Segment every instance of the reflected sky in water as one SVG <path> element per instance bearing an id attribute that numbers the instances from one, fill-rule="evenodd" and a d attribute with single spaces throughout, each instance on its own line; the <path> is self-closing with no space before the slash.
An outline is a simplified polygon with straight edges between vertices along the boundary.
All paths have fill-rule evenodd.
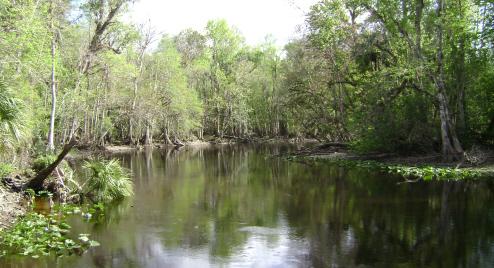
<path id="1" fill-rule="evenodd" d="M 9 258 L 0 260 L 0 267 L 398 267 L 494 267 L 494 232 L 493 183 L 489 180 L 470 182 L 399 183 L 401 179 L 358 169 L 352 170 L 324 165 L 306 165 L 269 157 L 295 149 L 289 145 L 267 145 L 259 146 L 186 147 L 180 151 L 154 150 L 112 156 L 121 159 L 123 164 L 131 170 L 135 181 L 135 197 L 108 207 L 104 218 L 97 218 L 88 223 L 75 219 L 70 220 L 74 233 L 88 233 L 103 246 L 92 249 L 81 257 L 33 260 L 28 258 Z"/>

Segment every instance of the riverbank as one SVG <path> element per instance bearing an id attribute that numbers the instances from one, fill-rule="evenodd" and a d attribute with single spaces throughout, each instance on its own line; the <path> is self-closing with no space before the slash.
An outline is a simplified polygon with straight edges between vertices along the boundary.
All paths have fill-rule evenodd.
<path id="1" fill-rule="evenodd" d="M 272 138 L 270 139 L 257 139 L 248 143 L 255 144 L 299 143 L 302 149 L 284 157 L 290 160 L 311 163 L 331 164 L 340 166 L 368 168 L 401 175 L 407 179 L 455 179 L 475 178 L 484 177 L 494 177 L 494 157 L 490 154 L 484 163 L 477 165 L 473 165 L 467 162 L 463 163 L 450 163 L 442 162 L 440 154 L 433 154 L 418 156 L 410 156 L 404 157 L 391 154 L 368 154 L 364 155 L 351 152 L 346 144 L 332 143 L 315 146 L 316 140 L 304 140 Z M 0 227 L 5 228 L 11 225 L 14 220 L 26 212 L 26 202 L 22 194 L 14 192 L 4 185 L 0 185 Z M 173 145 L 154 144 L 150 146 L 137 146 L 113 145 L 96 149 L 87 149 L 75 150 L 68 155 L 66 160 L 88 158 L 95 154 L 107 153 L 112 154 L 125 153 L 152 148 L 160 149 L 177 147 Z M 242 143 L 233 139 L 216 140 L 212 141 L 202 141 L 198 140 L 184 143 L 184 147 L 206 147 L 216 145 Z"/>
<path id="2" fill-rule="evenodd" d="M 27 210 L 27 201 L 24 196 L 24 193 L 20 193 L 13 190 L 2 182 L 0 182 L 0 229 L 11 227 L 14 222 L 21 216 L 25 214 Z M 173 144 L 168 144 L 157 143 L 147 146 L 137 145 L 139 146 L 125 145 L 111 145 L 103 147 L 97 147 L 85 146 L 81 148 L 73 150 L 65 157 L 65 160 L 70 161 L 78 159 L 87 159 L 95 155 L 102 154 L 116 154 L 144 150 L 147 148 L 162 149 L 170 149 L 177 148 L 177 146 Z M 237 139 L 220 138 L 215 138 L 207 141 L 199 140 L 184 142 L 183 146 L 178 147 L 204 147 L 216 145 L 242 143 Z M 248 143 L 273 143 L 296 142 L 294 139 L 253 139 Z M 15 177 L 14 175 L 10 175 L 10 177 Z"/>
<path id="3" fill-rule="evenodd" d="M 0 184 L 0 229 L 10 228 L 17 218 L 25 214 L 27 210 L 27 203 L 22 193 L 19 193 L 12 191 L 3 185 Z"/>
<path id="4" fill-rule="evenodd" d="M 375 153 L 371 154 L 360 154 L 350 151 L 346 144 L 332 143 L 317 146 L 312 148 L 304 148 L 285 157 L 286 159 L 305 163 L 318 163 L 349 167 L 356 167 L 379 171 L 399 175 L 408 180 L 414 179 L 433 180 L 431 179 L 450 180 L 486 178 L 494 178 L 494 154 L 489 151 L 483 151 L 482 156 L 470 157 L 466 157 L 462 161 L 456 162 L 444 162 L 440 154 L 435 154 L 408 156 L 402 156 L 394 154 Z M 478 163 L 472 162 L 472 158 L 478 159 L 483 158 Z"/>
<path id="5" fill-rule="evenodd" d="M 159 143 L 154 143 L 150 145 L 110 145 L 97 149 L 81 150 L 76 153 L 71 153 L 71 158 L 76 154 L 109 153 L 123 153 L 135 151 L 144 150 L 147 148 L 162 149 L 167 149 L 186 147 L 200 147 L 217 145 L 240 144 L 278 144 L 282 143 L 303 144 L 315 144 L 320 142 L 314 139 L 278 138 L 209 138 L 211 139 L 201 140 L 187 141 L 180 145 Z"/>

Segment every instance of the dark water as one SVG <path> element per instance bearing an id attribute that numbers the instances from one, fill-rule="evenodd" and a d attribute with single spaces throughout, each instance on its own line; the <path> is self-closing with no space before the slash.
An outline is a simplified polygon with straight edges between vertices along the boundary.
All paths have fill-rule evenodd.
<path id="1" fill-rule="evenodd" d="M 92 249 L 81 257 L 37 260 L 26 258 L 12 258 L 0 260 L 0 267 L 494 267 L 494 185 L 491 181 L 430 183 L 398 183 L 399 179 L 363 171 L 324 166 L 311 166 L 266 157 L 291 149 L 283 146 L 224 146 L 212 148 L 188 148 L 179 152 L 164 151 L 143 152 L 117 156 L 134 174 L 136 196 L 110 209 L 103 220 L 85 223 L 75 219 L 71 222 L 74 232 L 89 234 L 103 246 Z"/>

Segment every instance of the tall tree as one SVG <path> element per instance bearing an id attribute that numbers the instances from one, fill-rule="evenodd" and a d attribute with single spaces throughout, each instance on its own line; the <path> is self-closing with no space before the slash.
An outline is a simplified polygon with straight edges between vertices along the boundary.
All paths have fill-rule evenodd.
<path id="1" fill-rule="evenodd" d="M 51 32 L 51 40 L 50 44 L 51 48 L 50 50 L 51 54 L 51 78 L 50 82 L 51 94 L 51 106 L 49 127 L 48 136 L 47 151 L 52 152 L 55 150 L 54 139 L 55 128 L 56 106 L 57 95 L 56 84 L 56 45 L 58 32 L 59 32 L 55 26 L 55 17 L 57 13 L 57 10 L 61 4 L 55 0 L 51 0 L 49 10 L 50 20 L 50 24 L 49 28 Z"/>
<path id="2" fill-rule="evenodd" d="M 131 113 L 135 112 L 137 101 L 138 92 L 139 84 L 139 79 L 141 78 L 143 70 L 144 60 L 145 53 L 154 40 L 156 34 L 150 25 L 142 25 L 139 29 L 140 38 L 138 39 L 137 46 L 136 57 L 137 72 L 133 79 L 133 96 L 131 109 Z M 130 116 L 129 121 L 129 134 L 130 142 L 134 144 L 133 129 L 133 118 L 134 117 Z M 149 124 L 147 127 L 147 133 L 146 137 L 149 137 Z M 149 140 L 150 139 L 146 138 L 146 143 L 149 144 Z"/>

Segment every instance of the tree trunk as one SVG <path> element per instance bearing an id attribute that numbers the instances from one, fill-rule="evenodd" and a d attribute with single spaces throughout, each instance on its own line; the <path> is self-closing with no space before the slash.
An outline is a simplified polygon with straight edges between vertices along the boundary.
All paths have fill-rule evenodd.
<path id="1" fill-rule="evenodd" d="M 460 135 L 464 135 L 466 129 L 465 104 L 465 89 L 466 85 L 465 50 L 465 45 L 466 37 L 463 31 L 460 36 L 459 43 L 459 50 L 457 54 L 456 74 L 457 94 L 457 108 L 455 121 L 459 131 Z M 461 0 L 459 0 L 458 3 L 460 10 L 460 15 L 462 19 L 463 13 L 462 7 Z M 461 30 L 464 31 L 464 29 Z"/>
<path id="2" fill-rule="evenodd" d="M 416 56 L 419 60 L 421 57 L 421 37 L 422 31 L 421 27 L 422 17 L 424 7 L 424 3 L 423 0 L 415 0 L 415 10 L 416 14 L 415 19 L 415 26 L 416 38 L 415 42 L 416 52 Z"/>
<path id="3" fill-rule="evenodd" d="M 132 144 L 134 143 L 133 136 L 133 115 L 135 111 L 137 99 L 138 85 L 138 76 L 134 77 L 133 86 L 133 97 L 131 109 L 131 113 L 129 117 L 129 135 L 130 143 Z"/>
<path id="4" fill-rule="evenodd" d="M 168 130 L 166 130 L 165 133 L 165 143 L 168 144 L 173 144 L 173 143 L 170 138 L 168 132 Z"/>
<path id="5" fill-rule="evenodd" d="M 450 132 L 450 128 L 448 122 L 448 109 L 447 105 L 446 98 L 441 91 L 437 96 L 439 104 L 439 108 L 441 127 L 442 152 L 443 158 L 448 161 L 455 160 L 453 159 L 457 158 L 458 153 L 453 147 L 451 141 Z"/>
<path id="6" fill-rule="evenodd" d="M 48 137 L 47 151 L 52 152 L 55 150 L 54 143 L 54 134 L 56 106 L 56 77 L 55 68 L 56 46 L 55 39 L 56 37 L 54 29 L 53 19 L 54 15 L 53 6 L 53 0 L 50 9 L 51 17 L 51 21 L 50 26 L 52 31 L 51 50 L 51 98 L 52 102 L 51 104 L 50 123 Z"/>
<path id="7" fill-rule="evenodd" d="M 446 89 L 444 77 L 443 50 L 443 19 L 442 14 L 444 6 L 443 0 L 437 0 L 437 14 L 438 18 L 437 37 L 438 42 L 437 57 L 437 77 L 434 78 L 437 91 L 437 96 L 439 107 L 441 126 L 442 152 L 443 157 L 446 161 L 457 160 L 462 157 L 463 150 L 456 134 L 456 132 L 452 123 L 448 102 L 446 95 Z"/>
<path id="8" fill-rule="evenodd" d="M 69 143 L 65 145 L 63 151 L 60 153 L 55 161 L 47 167 L 39 172 L 36 176 L 25 185 L 24 188 L 29 188 L 38 191 L 42 190 L 44 182 L 63 160 L 73 147 L 78 143 L 76 139 L 72 139 Z"/>
<path id="9" fill-rule="evenodd" d="M 151 128 L 147 122 L 146 126 L 145 141 L 145 145 L 151 145 L 152 143 L 152 137 Z"/>
<path id="10" fill-rule="evenodd" d="M 134 77 L 133 82 L 133 96 L 131 109 L 132 113 L 130 114 L 129 121 L 129 137 L 132 144 L 133 142 L 133 121 L 132 115 L 133 117 L 136 107 L 137 99 L 137 95 L 139 87 L 139 80 L 142 75 L 144 64 L 144 58 L 145 52 L 149 45 L 151 44 L 154 37 L 154 33 L 150 25 L 148 29 L 140 29 L 140 33 L 144 36 L 139 45 L 139 52 L 136 63 L 138 68 L 138 71 Z"/>
<path id="11" fill-rule="evenodd" d="M 102 36 L 107 35 L 108 28 L 113 22 L 115 18 L 119 13 L 121 8 L 127 1 L 117 1 L 114 5 L 110 5 L 107 14 L 106 14 L 104 6 L 105 6 L 104 0 L 100 1 L 100 9 L 97 15 L 91 18 L 94 18 L 89 25 L 96 25 L 87 49 L 85 49 L 80 58 L 78 64 L 77 73 L 77 77 L 75 82 L 74 91 L 77 96 L 81 96 L 80 89 L 83 76 L 87 77 L 89 81 L 89 72 L 92 67 L 93 58 L 103 49 L 108 47 L 102 44 Z M 68 139 L 72 140 L 79 128 L 79 121 L 77 116 L 73 116 Z M 91 32 L 92 26 L 87 29 Z M 89 83 L 88 81 L 88 90 L 89 88 Z"/>

